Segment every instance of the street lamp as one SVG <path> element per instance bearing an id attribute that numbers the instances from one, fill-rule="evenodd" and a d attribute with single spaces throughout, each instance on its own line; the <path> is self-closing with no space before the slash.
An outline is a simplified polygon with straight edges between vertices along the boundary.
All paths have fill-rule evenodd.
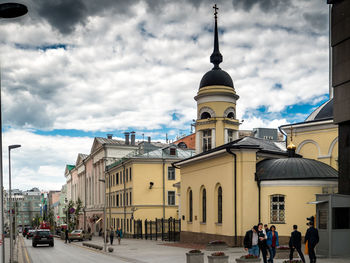
<path id="1" fill-rule="evenodd" d="M 3 243 L 1 247 L 1 262 L 4 263 L 5 261 L 4 227 L 4 222 L 3 189 L 3 174 L 2 151 L 2 116 L 1 107 L 0 110 L 0 196 L 1 200 L 0 204 L 0 214 L 1 212 L 0 221 L 0 226 L 1 224 L 0 231 L 0 237 Z M 2 3 L 4 4 L 0 4 L 0 19 L 3 18 L 13 18 L 21 16 L 26 14 L 28 11 L 27 7 L 25 5 L 16 3 Z M 0 105 L 2 105 L 1 100 L 1 79 L 0 82 Z"/>
<path id="2" fill-rule="evenodd" d="M 11 150 L 17 148 L 21 147 L 21 145 L 10 145 L 9 147 L 8 145 L 8 150 L 9 168 L 9 191 L 10 195 L 9 202 L 10 214 L 9 212 L 10 220 L 10 263 L 14 262 L 13 261 L 13 234 L 14 232 L 12 220 L 13 219 L 12 210 L 12 202 L 11 177 Z"/>
<path id="3" fill-rule="evenodd" d="M 99 179 L 99 181 L 104 183 L 104 203 L 105 201 L 104 206 L 104 250 L 106 253 L 106 249 L 107 243 L 106 244 L 107 238 L 106 223 L 106 183 L 105 179 Z"/>

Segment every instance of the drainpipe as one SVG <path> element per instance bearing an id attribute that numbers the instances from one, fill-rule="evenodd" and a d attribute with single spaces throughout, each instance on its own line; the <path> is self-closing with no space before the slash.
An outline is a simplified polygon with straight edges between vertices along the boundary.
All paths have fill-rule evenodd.
<path id="1" fill-rule="evenodd" d="M 280 125 L 278 128 L 281 133 L 285 136 L 285 144 L 287 148 L 287 138 L 288 136 L 287 135 L 281 127 Z"/>
<path id="2" fill-rule="evenodd" d="M 87 175 L 85 159 L 83 160 L 84 170 L 84 187 L 85 191 L 84 196 L 84 210 L 83 208 L 84 216 L 84 231 L 86 231 L 86 216 L 87 200 Z"/>
<path id="3" fill-rule="evenodd" d="M 125 165 L 123 162 L 123 178 L 124 188 L 123 201 L 124 213 L 124 217 L 123 230 L 125 234 L 126 231 L 126 201 L 125 203 L 126 195 L 126 176 Z"/>
<path id="4" fill-rule="evenodd" d="M 237 235 L 237 157 L 235 153 L 231 151 L 231 149 L 230 148 L 226 148 L 227 153 L 231 154 L 234 158 L 234 195 L 234 222 L 235 220 L 234 229 L 234 241 L 236 247 L 238 242 L 237 240 L 238 238 Z"/>
<path id="5" fill-rule="evenodd" d="M 255 175 L 255 180 L 257 181 L 258 191 L 258 222 L 261 222 L 261 182 L 258 178 L 256 172 Z"/>
<path id="6" fill-rule="evenodd" d="M 162 179 L 163 183 L 162 181 L 163 187 L 163 219 L 165 219 L 165 160 L 166 159 L 162 158 Z"/>

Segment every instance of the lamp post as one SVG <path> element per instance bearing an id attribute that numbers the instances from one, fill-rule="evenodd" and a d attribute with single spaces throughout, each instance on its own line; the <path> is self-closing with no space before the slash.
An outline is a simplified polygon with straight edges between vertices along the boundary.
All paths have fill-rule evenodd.
<path id="1" fill-rule="evenodd" d="M 13 261 L 13 236 L 14 232 L 12 219 L 13 219 L 12 209 L 12 205 L 11 180 L 11 150 L 17 148 L 21 147 L 21 145 L 10 145 L 9 147 L 8 145 L 8 150 L 9 168 L 9 191 L 10 195 L 9 202 L 10 214 L 9 212 L 10 220 L 10 263 L 14 262 Z"/>
<path id="2" fill-rule="evenodd" d="M 0 204 L 0 214 L 1 212 L 0 221 L 0 226 L 1 224 L 0 231 L 0 237 L 2 241 L 1 252 L 1 262 L 4 263 L 5 261 L 5 255 L 4 232 L 4 217 L 3 194 L 3 174 L 2 151 L 2 112 L 0 107 L 0 196 L 1 200 Z M 13 18 L 21 16 L 26 14 L 28 11 L 27 7 L 25 5 L 16 3 L 2 3 L 4 4 L 0 4 L 0 19 L 3 18 Z M 1 100 L 1 78 L 0 81 L 0 105 L 2 105 Z"/>
<path id="3" fill-rule="evenodd" d="M 105 201 L 104 206 L 104 250 L 106 253 L 106 248 L 107 244 L 106 241 L 107 237 L 106 220 L 106 180 L 104 179 L 99 179 L 99 181 L 104 183 L 104 203 Z"/>

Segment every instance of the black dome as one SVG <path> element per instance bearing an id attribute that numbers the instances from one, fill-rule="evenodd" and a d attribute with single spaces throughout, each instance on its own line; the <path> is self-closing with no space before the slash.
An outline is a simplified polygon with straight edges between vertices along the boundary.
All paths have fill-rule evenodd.
<path id="1" fill-rule="evenodd" d="M 330 99 L 330 100 L 326 102 L 320 106 L 313 112 L 311 113 L 305 121 L 314 121 L 318 120 L 329 119 L 333 118 L 333 99 Z"/>
<path id="2" fill-rule="evenodd" d="M 292 180 L 315 179 L 338 179 L 338 173 L 335 169 L 328 165 L 324 163 L 320 162 L 316 160 L 303 158 L 285 158 L 283 159 L 267 159 L 257 163 L 256 168 L 256 174 L 259 180 Z"/>
<path id="3" fill-rule="evenodd" d="M 232 79 L 228 73 L 220 69 L 213 69 L 209 71 L 202 77 L 200 84 L 200 88 L 207 86 L 220 85 L 227 86 L 233 88 L 234 88 Z"/>

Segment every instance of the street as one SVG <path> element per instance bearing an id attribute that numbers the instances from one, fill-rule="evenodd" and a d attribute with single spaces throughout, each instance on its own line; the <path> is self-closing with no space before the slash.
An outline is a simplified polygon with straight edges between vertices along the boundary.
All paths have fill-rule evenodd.
<path id="1" fill-rule="evenodd" d="M 36 248 L 32 247 L 32 243 L 31 239 L 24 239 L 24 243 L 27 250 L 30 262 L 37 263 L 44 263 L 51 262 L 49 263 L 62 262 L 76 262 L 74 263 L 82 262 L 86 263 L 87 262 L 118 262 L 126 262 L 128 261 L 121 260 L 112 256 L 106 255 L 97 251 L 93 251 L 87 248 L 75 245 L 76 242 L 66 244 L 61 240 L 55 237 L 55 243 L 54 247 L 50 247 L 47 245 L 38 245 Z"/>

